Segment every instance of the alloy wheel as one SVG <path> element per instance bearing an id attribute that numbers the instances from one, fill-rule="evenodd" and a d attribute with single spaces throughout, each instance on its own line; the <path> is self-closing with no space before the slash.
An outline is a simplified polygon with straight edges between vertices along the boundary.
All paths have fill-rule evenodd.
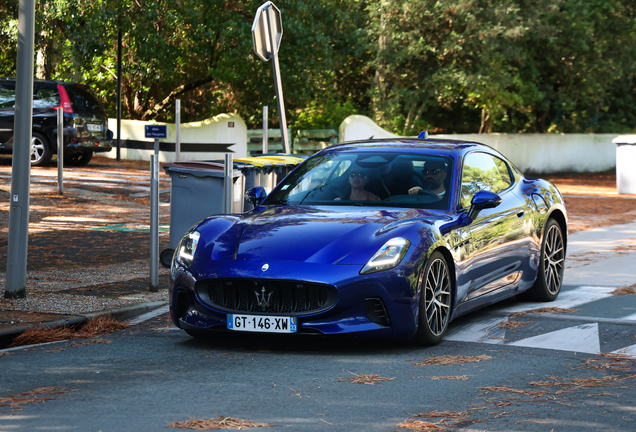
<path id="1" fill-rule="evenodd" d="M 565 254 L 562 234 L 559 226 L 555 224 L 550 227 L 546 236 L 544 256 L 544 278 L 546 287 L 551 294 L 555 295 L 560 291 L 564 267 Z"/>
<path id="2" fill-rule="evenodd" d="M 38 163 L 43 157 L 45 152 L 44 145 L 45 145 L 40 138 L 33 136 L 31 142 L 31 163 Z"/>
<path id="3" fill-rule="evenodd" d="M 426 318 L 429 329 L 434 336 L 439 336 L 444 333 L 447 325 L 450 314 L 450 309 L 451 289 L 449 273 L 446 263 L 441 259 L 438 258 L 432 263 L 426 276 L 425 287 L 425 308 Z"/>

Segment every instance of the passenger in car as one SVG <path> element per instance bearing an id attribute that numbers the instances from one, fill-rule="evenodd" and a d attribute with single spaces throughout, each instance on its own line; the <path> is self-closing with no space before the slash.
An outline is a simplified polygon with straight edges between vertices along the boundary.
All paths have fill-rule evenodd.
<path id="1" fill-rule="evenodd" d="M 349 194 L 344 196 L 335 198 L 335 200 L 344 200 L 379 201 L 379 197 L 371 192 L 365 190 L 365 187 L 369 180 L 366 171 L 355 168 L 349 172 L 349 183 L 351 187 Z"/>
<path id="2" fill-rule="evenodd" d="M 413 187 L 408 192 L 410 195 L 425 194 L 427 190 L 428 192 L 436 195 L 440 200 L 445 198 L 446 192 L 445 181 L 447 174 L 447 167 L 446 163 L 438 159 L 432 159 L 425 162 L 422 172 L 424 179 L 423 187 Z"/>

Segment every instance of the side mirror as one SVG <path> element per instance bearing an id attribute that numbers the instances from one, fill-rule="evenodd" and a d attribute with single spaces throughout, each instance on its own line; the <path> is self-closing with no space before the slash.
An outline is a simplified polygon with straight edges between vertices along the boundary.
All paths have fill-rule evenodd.
<path id="1" fill-rule="evenodd" d="M 470 220 L 475 220 L 481 210 L 490 208 L 494 208 L 498 206 L 501 202 L 501 197 L 495 193 L 487 191 L 478 191 L 474 196 L 471 201 L 471 206 L 469 211 L 468 216 Z"/>
<path id="2" fill-rule="evenodd" d="M 266 197 L 267 193 L 264 188 L 259 186 L 260 187 L 256 187 L 249 189 L 246 193 L 245 199 L 252 204 L 255 208 L 259 206 Z"/>

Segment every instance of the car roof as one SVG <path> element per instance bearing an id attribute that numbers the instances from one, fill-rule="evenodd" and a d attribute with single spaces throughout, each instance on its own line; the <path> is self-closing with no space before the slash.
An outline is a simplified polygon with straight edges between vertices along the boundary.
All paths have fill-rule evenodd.
<path id="1" fill-rule="evenodd" d="M 397 150 L 427 153 L 433 153 L 450 156 L 454 152 L 464 153 L 472 149 L 479 149 L 488 150 L 497 154 L 500 153 L 485 144 L 469 141 L 442 139 L 394 138 L 388 139 L 374 139 L 346 142 L 330 146 L 322 152 L 367 150 L 374 151 L 393 151 Z"/>

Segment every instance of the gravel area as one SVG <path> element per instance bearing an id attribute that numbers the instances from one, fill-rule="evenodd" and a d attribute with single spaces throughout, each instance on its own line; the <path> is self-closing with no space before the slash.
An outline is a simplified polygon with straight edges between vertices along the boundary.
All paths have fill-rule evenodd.
<path id="1" fill-rule="evenodd" d="M 4 299 L 6 255 L 8 236 L 9 201 L 11 170 L 10 159 L 0 158 L 0 230 L 0 255 L 2 268 L 0 275 L 0 312 L 18 311 L 67 315 L 81 315 L 146 302 L 168 301 L 167 286 L 161 286 L 157 293 L 123 290 L 121 295 L 100 296 L 99 286 L 120 282 L 126 287 L 126 282 L 135 279 L 149 280 L 149 237 L 146 233 L 149 225 L 149 170 L 146 163 L 117 162 L 101 157 L 95 157 L 87 167 L 64 169 L 64 195 L 57 194 L 57 168 L 54 161 L 50 166 L 33 168 L 31 175 L 31 201 L 30 208 L 28 266 L 26 289 L 28 295 L 23 299 Z M 169 226 L 169 204 L 165 202 L 168 195 L 162 195 L 160 210 L 160 226 Z M 95 295 L 70 294 L 62 292 L 70 289 L 94 287 Z M 161 179 L 162 192 L 170 189 L 170 179 L 162 172 Z M 161 232 L 160 243 L 166 246 L 168 239 L 168 232 Z M 160 279 L 169 275 L 169 269 L 159 266 Z M 128 227 L 135 233 L 126 234 Z"/>
<path id="2" fill-rule="evenodd" d="M 68 315 L 77 315 L 117 308 L 138 303 L 168 301 L 168 291 L 165 287 L 154 293 L 149 292 L 124 295 L 115 298 L 65 294 L 59 292 L 67 289 L 91 286 L 98 286 L 102 284 L 116 282 L 124 282 L 131 279 L 145 277 L 149 279 L 149 264 L 147 260 L 140 260 L 122 264 L 117 264 L 94 267 L 88 269 L 79 267 L 27 272 L 27 297 L 23 299 L 8 299 L 0 298 L 0 310 L 18 310 L 31 312 L 52 313 Z M 169 269 L 160 267 L 159 275 L 169 275 Z M 2 273 L 0 277 L 0 283 L 3 287 L 6 274 Z"/>

